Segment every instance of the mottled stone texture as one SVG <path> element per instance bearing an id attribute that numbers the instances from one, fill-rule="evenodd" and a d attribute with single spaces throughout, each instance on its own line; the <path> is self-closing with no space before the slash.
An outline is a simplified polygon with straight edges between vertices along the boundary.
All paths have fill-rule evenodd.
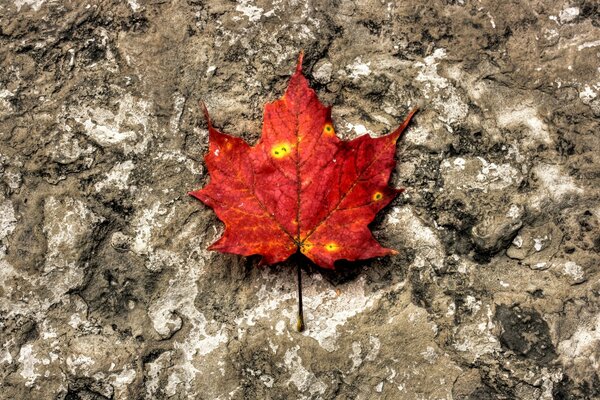
<path id="1" fill-rule="evenodd" d="M 0 399 L 591 399 L 600 397 L 600 7 L 596 0 L 458 0 L 404 1 L 122 0 L 116 1 L 0 0 Z M 258 267 L 258 259 L 212 253 L 205 250 L 224 229 L 211 210 L 186 195 L 208 181 L 203 163 L 208 137 L 198 102 L 204 99 L 217 127 L 254 143 L 260 134 L 262 105 L 281 96 L 300 50 L 305 50 L 305 72 L 322 100 L 334 106 L 335 129 L 347 139 L 368 132 L 377 135 L 392 131 L 415 104 L 423 107 L 397 148 L 398 166 L 391 181 L 407 189 L 371 226 L 379 241 L 400 251 L 398 256 L 339 266 L 339 273 L 322 272 L 310 266 L 304 271 L 307 332 L 295 333 L 295 261 L 267 268 Z"/>

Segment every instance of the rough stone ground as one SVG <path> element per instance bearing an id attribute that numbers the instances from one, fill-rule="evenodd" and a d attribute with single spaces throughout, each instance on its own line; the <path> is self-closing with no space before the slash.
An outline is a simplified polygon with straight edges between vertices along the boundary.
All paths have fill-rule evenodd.
<path id="1" fill-rule="evenodd" d="M 461 1 L 280 1 L 122 0 L 118 1 L 0 0 L 0 399 L 590 399 L 600 397 L 600 69 L 600 7 L 595 0 Z M 348 139 L 369 131 L 376 135 L 391 131 L 415 103 L 424 106 L 396 150 L 399 162 L 392 184 L 408 188 L 372 225 L 379 241 L 400 251 L 400 256 L 341 266 L 338 275 L 305 270 L 305 309 L 309 331 L 300 334 L 294 331 L 295 275 L 293 263 L 259 269 L 257 260 L 205 251 L 223 230 L 212 211 L 185 194 L 208 182 L 203 163 L 208 134 L 197 103 L 205 99 L 218 127 L 253 142 L 260 136 L 262 105 L 281 96 L 300 50 L 305 49 L 305 71 L 324 102 L 334 105 L 335 129 Z"/>

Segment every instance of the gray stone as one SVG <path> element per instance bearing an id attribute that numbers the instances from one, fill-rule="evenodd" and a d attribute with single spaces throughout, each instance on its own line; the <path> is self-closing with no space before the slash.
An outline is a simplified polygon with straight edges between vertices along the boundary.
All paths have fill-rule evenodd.
<path id="1" fill-rule="evenodd" d="M 509 399 L 598 398 L 600 239 L 600 165 L 598 61 L 599 42 L 598 9 L 593 1 L 534 1 L 312 2 L 291 0 L 66 2 L 46 0 L 7 0 L 0 3 L 0 399 L 251 399 L 260 398 Z M 224 231 L 214 212 L 186 194 L 208 183 L 204 160 L 209 138 L 199 102 L 206 103 L 215 126 L 252 144 L 259 139 L 263 105 L 280 97 L 303 49 L 306 75 L 324 103 L 331 106 L 336 132 L 345 139 L 392 132 L 415 105 L 421 109 L 397 145 L 398 164 L 390 183 L 406 190 L 370 224 L 376 239 L 399 252 L 395 256 L 340 265 L 333 273 L 308 265 L 303 272 L 306 332 L 295 332 L 296 264 L 259 267 L 257 257 L 240 257 L 206 250 Z"/>

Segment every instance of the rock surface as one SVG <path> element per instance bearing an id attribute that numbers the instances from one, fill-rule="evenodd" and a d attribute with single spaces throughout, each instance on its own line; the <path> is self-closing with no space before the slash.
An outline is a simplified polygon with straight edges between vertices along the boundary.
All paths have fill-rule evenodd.
<path id="1" fill-rule="evenodd" d="M 590 399 L 600 397 L 600 135 L 600 6 L 594 0 L 530 0 L 517 2 L 435 0 L 422 2 L 350 1 L 195 1 L 107 0 L 101 1 L 3 0 L 0 11 L 0 399 L 377 399 Z M 223 231 L 213 212 L 185 194 L 209 181 L 202 163 L 208 138 L 198 101 L 206 101 L 217 127 L 255 143 L 259 136 L 263 104 L 281 96 L 300 50 L 305 50 L 305 70 L 322 101 L 334 105 L 334 124 L 346 139 L 369 131 L 376 135 L 392 131 L 411 107 L 420 104 L 422 109 L 398 146 L 398 165 L 392 183 L 407 189 L 372 225 L 379 241 L 400 251 L 398 256 L 341 266 L 336 275 L 307 268 L 304 273 L 307 332 L 295 333 L 295 274 L 293 262 L 261 269 L 257 259 L 212 253 L 205 250 Z"/>

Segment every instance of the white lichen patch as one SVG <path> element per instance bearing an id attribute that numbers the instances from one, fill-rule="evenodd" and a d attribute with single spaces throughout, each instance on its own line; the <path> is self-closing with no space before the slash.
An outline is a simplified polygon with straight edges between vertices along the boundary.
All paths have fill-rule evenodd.
<path id="1" fill-rule="evenodd" d="M 93 163 L 93 159 L 92 155 L 96 150 L 94 146 L 88 143 L 83 148 L 79 139 L 74 135 L 70 126 L 62 123 L 63 129 L 65 130 L 60 136 L 56 143 L 56 146 L 49 150 L 53 160 L 62 164 L 67 164 L 72 163 L 81 159 L 85 165 L 89 167 Z"/>
<path id="2" fill-rule="evenodd" d="M 530 268 L 533 270 L 545 270 L 549 268 L 549 266 L 547 262 L 537 262 L 539 263 L 530 264 Z"/>
<path id="3" fill-rule="evenodd" d="M 349 357 L 352 362 L 352 366 L 350 372 L 355 370 L 362 365 L 364 361 L 374 361 L 379 354 L 381 346 L 381 342 L 376 336 L 369 335 L 369 346 L 370 348 L 367 353 L 363 358 L 362 354 L 363 350 L 361 343 L 357 342 L 352 342 L 352 353 Z"/>
<path id="4" fill-rule="evenodd" d="M 371 62 L 363 62 L 361 57 L 357 57 L 353 62 L 346 67 L 348 73 L 348 77 L 353 80 L 356 80 L 363 76 L 367 76 L 371 74 L 371 70 L 370 68 Z"/>
<path id="5" fill-rule="evenodd" d="M 148 254 L 148 261 L 146 264 L 146 268 L 154 272 L 158 272 L 165 268 L 172 269 L 178 268 L 178 267 L 183 261 L 179 254 L 173 251 L 166 249 L 157 249 Z"/>
<path id="6" fill-rule="evenodd" d="M 564 24 L 570 22 L 571 22 L 576 19 L 579 15 L 581 10 L 577 7 L 567 7 L 560 11 L 558 18 L 559 17 L 560 24 Z"/>
<path id="7" fill-rule="evenodd" d="M 513 106 L 500 111 L 497 116 L 498 127 L 511 129 L 512 128 L 525 127 L 528 131 L 530 140 L 533 142 L 552 143 L 547 124 L 541 119 L 537 111 L 534 107 L 524 103 Z"/>
<path id="8" fill-rule="evenodd" d="M 553 42 L 557 41 L 560 35 L 557 29 L 551 28 L 547 28 L 543 30 L 543 35 L 544 39 L 548 42 Z"/>
<path id="9" fill-rule="evenodd" d="M 262 15 L 263 15 L 264 9 L 254 5 L 252 0 L 238 0 L 238 4 L 236 6 L 236 11 L 240 12 L 246 17 L 247 17 L 250 22 L 255 22 L 259 21 Z M 237 19 L 235 16 L 233 20 Z"/>
<path id="10" fill-rule="evenodd" d="M 169 125 L 172 134 L 178 133 L 184 106 L 186 102 L 186 97 L 176 92 L 173 96 L 173 115 L 170 120 Z"/>
<path id="11" fill-rule="evenodd" d="M 148 312 L 154 327 L 158 334 L 164 337 L 171 335 L 182 326 L 178 319 L 180 314 L 191 326 L 187 335 L 175 341 L 173 346 L 181 356 L 179 363 L 170 369 L 168 382 L 164 392 L 168 395 L 174 395 L 181 385 L 187 392 L 199 373 L 203 358 L 213 352 L 229 339 L 224 325 L 218 326 L 215 321 L 208 321 L 204 315 L 196 307 L 194 302 L 198 294 L 197 281 L 202 274 L 204 262 L 208 257 L 205 250 L 200 250 L 202 261 L 198 262 L 176 258 L 175 275 L 169 282 L 169 284 L 153 302 L 149 305 Z M 209 325 L 213 326 L 209 330 Z"/>
<path id="12" fill-rule="evenodd" d="M 38 11 L 41 7 L 46 1 L 47 0 L 14 0 L 14 3 L 17 8 L 17 11 L 21 11 L 21 8 L 26 5 L 30 7 L 35 11 Z"/>
<path id="13" fill-rule="evenodd" d="M 245 333 L 241 328 L 254 326 L 258 321 L 267 317 L 281 306 L 281 304 L 295 297 L 295 294 L 286 287 L 282 287 L 277 285 L 268 290 L 266 284 L 262 284 L 256 293 L 257 301 L 257 306 L 249 310 L 245 310 L 242 316 L 234 320 L 238 328 L 240 337 Z M 276 330 L 277 334 L 282 334 L 285 327 L 285 321 L 279 321 L 276 325 Z M 268 282 L 270 280 L 265 270 L 261 277 Z"/>
<path id="14" fill-rule="evenodd" d="M 132 250 L 139 255 L 147 255 L 151 253 L 153 249 L 151 242 L 153 230 L 159 228 L 164 225 L 164 221 L 161 221 L 160 216 L 164 216 L 167 212 L 166 208 L 162 208 L 160 202 L 156 202 L 149 207 L 150 208 L 142 209 L 136 216 L 132 224 L 135 230 L 135 236 L 133 241 Z"/>
<path id="15" fill-rule="evenodd" d="M 8 348 L 4 348 L 0 350 L 0 364 L 5 364 L 9 365 L 13 363 L 13 358 Z"/>
<path id="16" fill-rule="evenodd" d="M 152 108 L 148 101 L 134 98 L 131 94 L 127 93 L 118 100 L 118 109 L 116 113 L 109 109 L 98 107 L 71 107 L 65 113 L 84 126 L 85 134 L 95 141 L 101 146 L 108 147 L 121 144 L 125 153 L 135 152 L 140 153 L 146 149 L 150 139 L 150 123 L 149 116 Z"/>
<path id="17" fill-rule="evenodd" d="M 474 297 L 470 295 L 467 295 L 465 299 L 465 306 L 470 312 L 474 314 L 478 312 L 481 308 L 482 303 Z"/>
<path id="18" fill-rule="evenodd" d="M 507 217 L 513 219 L 518 219 L 522 217 L 524 212 L 524 208 L 523 207 L 516 204 L 512 204 L 506 214 Z"/>
<path id="19" fill-rule="evenodd" d="M 127 0 L 130 7 L 131 7 L 132 11 L 136 12 L 140 7 L 139 2 L 138 4 L 137 0 Z"/>
<path id="20" fill-rule="evenodd" d="M 33 344 L 28 343 L 22 346 L 19 353 L 19 357 L 17 361 L 21 364 L 20 372 L 19 372 L 22 378 L 25 379 L 25 386 L 31 387 L 34 384 L 36 380 L 41 374 L 36 371 L 36 366 L 41 363 L 34 353 L 33 348 Z"/>
<path id="21" fill-rule="evenodd" d="M 453 164 L 456 168 L 460 170 L 464 170 L 466 161 L 462 158 L 460 157 L 458 157 L 454 159 Z"/>
<path id="22" fill-rule="evenodd" d="M 579 92 L 579 97 L 582 101 L 584 104 L 588 104 L 589 105 L 598 95 L 598 90 L 600 90 L 600 83 L 596 84 L 598 85 L 593 85 L 591 86 L 586 84 L 583 88 L 584 89 Z M 598 45 L 600 45 L 600 41 L 598 41 Z"/>
<path id="23" fill-rule="evenodd" d="M 381 346 L 381 342 L 377 337 L 370 335 L 369 336 L 369 343 L 371 347 L 365 358 L 366 361 L 373 361 L 376 359 L 380 352 Z"/>
<path id="24" fill-rule="evenodd" d="M 537 179 L 539 187 L 536 193 L 530 199 L 531 206 L 535 209 L 540 210 L 547 200 L 558 203 L 568 200 L 572 196 L 576 196 L 583 193 L 583 189 L 576 185 L 575 180 L 570 176 L 564 173 L 561 167 L 556 165 L 540 163 L 532 168 L 533 176 Z"/>
<path id="25" fill-rule="evenodd" d="M 600 40 L 595 40 L 593 41 L 585 42 L 577 46 L 578 51 L 580 51 L 587 48 L 591 48 L 595 47 L 600 46 Z"/>
<path id="26" fill-rule="evenodd" d="M 82 201 L 69 197 L 59 198 L 51 196 L 47 198 L 44 204 L 44 222 L 43 231 L 47 239 L 47 248 L 44 267 L 45 278 L 51 277 L 51 279 L 43 279 L 38 283 L 47 287 L 54 296 L 41 299 L 45 307 L 49 307 L 71 289 L 83 283 L 85 265 L 81 264 L 79 259 L 82 253 L 84 244 L 95 227 L 103 218 L 92 212 Z"/>
<path id="27" fill-rule="evenodd" d="M 347 126 L 347 131 L 352 132 L 352 136 L 358 137 L 359 136 L 366 134 L 368 131 L 366 127 L 364 125 L 360 124 L 353 124 L 349 122 L 345 125 Z"/>
<path id="28" fill-rule="evenodd" d="M 456 311 L 456 303 L 453 302 L 448 305 L 447 310 L 445 314 L 446 317 L 452 317 L 455 315 Z"/>
<path id="29" fill-rule="evenodd" d="M 513 185 L 520 183 L 520 172 L 510 164 L 502 164 L 498 165 L 494 163 L 490 163 L 481 157 L 476 157 L 481 163 L 481 169 L 476 178 L 477 184 L 473 184 L 472 188 L 479 188 L 485 191 L 488 187 L 491 190 L 501 190 Z M 483 184 L 485 186 L 480 186 L 479 184 Z"/>
<path id="30" fill-rule="evenodd" d="M 440 61 L 446 58 L 446 49 L 439 48 L 434 51 L 432 55 L 425 57 L 424 61 L 415 63 L 415 67 L 419 69 L 415 80 L 423 83 L 423 96 L 431 101 L 431 105 L 438 111 L 438 119 L 444 123 L 449 131 L 453 130 L 449 125 L 462 120 L 468 115 L 468 106 L 461 97 L 457 89 L 448 78 L 443 77 L 439 74 L 438 67 Z"/>
<path id="31" fill-rule="evenodd" d="M 427 362 L 431 364 L 434 364 L 439 356 L 434 348 L 430 346 L 427 346 L 426 350 L 420 353 Z"/>
<path id="32" fill-rule="evenodd" d="M 295 346 L 288 349 L 284 356 L 284 362 L 287 369 L 291 374 L 288 384 L 293 384 L 299 392 L 309 392 L 311 396 L 323 395 L 327 389 L 327 385 L 322 381 L 320 380 L 302 364 L 302 360 L 298 355 L 299 346 Z"/>
<path id="33" fill-rule="evenodd" d="M 453 346 L 464 358 L 473 362 L 486 354 L 492 354 L 501 350 L 500 343 L 493 333 L 495 326 L 493 319 L 493 313 L 490 305 L 483 306 L 479 302 L 473 322 L 464 323 L 456 329 Z"/>
<path id="34" fill-rule="evenodd" d="M 573 333 L 568 335 L 566 339 L 562 340 L 558 343 L 557 352 L 562 365 L 576 377 L 586 376 L 586 371 L 597 371 L 600 367 L 600 353 L 598 350 L 600 347 L 600 315 L 594 315 L 589 318 L 578 318 L 579 322 L 577 327 Z"/>
<path id="35" fill-rule="evenodd" d="M 586 280 L 584 271 L 582 267 L 576 263 L 572 261 L 565 262 L 562 270 L 564 274 L 568 276 L 571 280 L 575 284 L 584 282 Z"/>
<path id="36" fill-rule="evenodd" d="M 106 175 L 105 179 L 95 184 L 94 188 L 98 193 L 108 188 L 114 188 L 120 190 L 126 190 L 128 186 L 129 177 L 135 166 L 131 159 L 121 163 L 117 163 Z"/>
<path id="37" fill-rule="evenodd" d="M 349 319 L 369 309 L 387 292 L 400 290 L 404 283 L 392 287 L 372 294 L 365 293 L 365 278 L 361 277 L 344 285 L 339 285 L 337 291 L 323 281 L 321 277 L 317 275 L 303 278 L 304 317 L 310 328 L 302 334 L 316 340 L 322 348 L 330 352 L 335 351 L 338 347 L 336 342 L 339 335 L 339 329 L 347 323 Z M 248 328 L 254 326 L 260 321 L 268 321 L 277 315 L 284 316 L 284 320 L 275 320 L 273 328 L 277 336 L 283 335 L 290 327 L 295 326 L 296 318 L 295 301 L 296 297 L 294 282 L 282 276 L 272 276 L 266 271 L 261 274 L 262 284 L 257 289 L 255 307 L 244 311 L 243 315 L 235 320 L 239 336 L 243 337 Z"/>
<path id="38" fill-rule="evenodd" d="M 43 231 L 47 238 L 47 249 L 44 271 L 48 273 L 56 269 L 61 270 L 72 270 L 73 276 L 82 274 L 82 271 L 76 272 L 81 242 L 86 239 L 93 228 L 102 218 L 93 213 L 83 202 L 69 197 L 63 198 L 51 197 L 46 199 L 44 206 L 44 212 L 45 222 Z"/>
<path id="39" fill-rule="evenodd" d="M 17 220 L 15 216 L 13 204 L 8 200 L 4 200 L 0 205 L 0 240 L 2 240 L 14 231 L 17 223 Z"/>
<path id="40" fill-rule="evenodd" d="M 8 98 L 14 97 L 14 93 L 8 90 L 4 89 L 0 90 L 0 99 L 3 100 L 4 100 Z"/>
<path id="41" fill-rule="evenodd" d="M 146 385 L 145 383 L 147 398 L 158 398 L 159 393 L 158 392 L 161 387 L 160 377 L 164 370 L 165 372 L 171 364 L 172 355 L 172 351 L 166 351 L 163 353 L 153 361 L 145 364 L 145 368 L 147 369 L 145 376 Z"/>
<path id="42" fill-rule="evenodd" d="M 475 158 L 457 158 L 444 160 L 441 164 L 441 171 L 444 178 L 445 186 L 453 190 L 479 190 L 485 193 L 489 191 L 503 190 L 511 186 L 515 187 L 522 181 L 522 175 L 519 170 L 508 163 L 502 164 L 498 164 L 488 161 L 481 157 Z"/>
<path id="43" fill-rule="evenodd" d="M 66 360 L 66 364 L 69 372 L 76 375 L 79 374 L 86 376 L 90 376 L 90 371 L 95 363 L 93 359 L 89 356 L 80 354 L 70 354 Z"/>
<path id="44" fill-rule="evenodd" d="M 396 225 L 400 224 L 408 232 L 407 236 L 411 237 L 413 243 L 420 243 L 429 245 L 431 247 L 438 247 L 440 244 L 439 240 L 431 228 L 427 227 L 423 223 L 414 213 L 411 208 L 407 207 L 399 208 L 401 207 L 394 207 L 388 216 L 387 221 L 389 224 Z"/>
<path id="45" fill-rule="evenodd" d="M 5 181 L 9 188 L 14 190 L 19 188 L 23 182 L 23 180 L 21 172 L 15 170 L 11 171 L 12 170 L 6 170 L 4 173 L 4 177 Z"/>
<path id="46" fill-rule="evenodd" d="M 362 349 L 360 343 L 358 342 L 352 342 L 352 354 L 349 355 L 349 357 L 352 361 L 352 366 L 350 370 L 351 371 L 355 370 L 357 368 L 362 364 L 363 360 L 361 356 Z"/>
<path id="47" fill-rule="evenodd" d="M 104 396 L 122 399 L 128 399 L 129 385 L 135 380 L 136 374 L 133 364 L 129 361 L 131 354 L 127 343 L 118 338 L 102 335 L 89 334 L 70 339 L 69 350 L 66 360 L 61 360 L 66 366 L 66 373 L 75 376 L 90 378 L 103 383 L 98 388 L 98 392 Z"/>
<path id="48" fill-rule="evenodd" d="M 540 252 L 542 250 L 548 245 L 550 241 L 548 236 L 546 235 L 543 237 L 537 238 L 533 238 L 534 244 L 534 249 L 536 252 Z"/>
<path id="49" fill-rule="evenodd" d="M 361 277 L 345 285 L 338 286 L 339 294 L 331 288 L 327 289 L 321 284 L 317 285 L 316 282 L 306 286 L 303 291 L 305 308 L 305 316 L 311 328 L 303 334 L 316 340 L 322 348 L 330 352 L 338 348 L 336 342 L 339 335 L 339 328 L 347 323 L 349 319 L 373 307 L 380 298 L 387 292 L 400 290 L 404 283 L 370 294 L 365 293 L 365 278 Z"/>
<path id="50" fill-rule="evenodd" d="M 3 283 L 2 288 L 3 294 L 0 298 L 0 312 L 2 312 L 3 317 L 7 319 L 12 318 L 17 315 L 24 315 L 31 314 L 38 315 L 40 311 L 38 310 L 39 298 L 29 302 L 21 301 L 20 286 L 12 284 L 7 284 L 24 278 L 22 271 L 16 269 L 5 260 L 7 247 L 0 244 L 0 283 Z"/>
<path id="51" fill-rule="evenodd" d="M 273 377 L 269 375 L 263 374 L 265 375 L 261 375 L 259 378 L 267 388 L 272 388 L 275 381 Z"/>
<path id="52" fill-rule="evenodd" d="M 491 27 L 494 29 L 496 28 L 496 24 L 494 19 L 492 15 L 488 12 L 486 14 L 488 17 L 489 18 Z"/>
<path id="53" fill-rule="evenodd" d="M 417 251 L 415 262 L 417 267 L 425 261 L 437 267 L 442 267 L 444 256 L 441 243 L 434 231 L 419 219 L 410 206 L 403 207 L 393 207 L 386 220 L 387 224 L 395 226 L 398 233 L 406 244 Z"/>
<path id="54" fill-rule="evenodd" d="M 598 354 L 598 347 L 600 344 L 600 314 L 591 320 L 582 322 L 570 338 L 561 341 L 558 345 L 557 349 L 561 359 L 567 365 L 578 365 L 587 366 L 597 369 L 600 365 L 600 354 Z"/>
<path id="55" fill-rule="evenodd" d="M 159 307 L 153 309 L 149 312 L 149 316 L 153 323 L 153 327 L 156 332 L 163 338 L 169 338 L 173 333 L 178 331 L 182 326 L 182 321 L 180 317 L 175 313 L 175 310 L 172 310 L 167 307 L 163 308 L 157 308 Z"/>
<path id="56" fill-rule="evenodd" d="M 136 371 L 132 368 L 125 368 L 118 373 L 112 374 L 108 376 L 108 380 L 112 385 L 114 389 L 114 399 L 126 399 L 127 389 L 130 384 L 133 383 L 136 377 Z"/>
<path id="57" fill-rule="evenodd" d="M 68 323 L 72 328 L 77 330 L 91 332 L 93 329 L 92 323 L 87 319 L 87 315 L 88 309 L 87 305 L 81 298 L 77 297 L 73 297 L 69 299 L 69 300 L 74 307 L 76 311 L 69 317 Z"/>
<path id="58" fill-rule="evenodd" d="M 420 146 L 427 146 L 431 141 L 435 141 L 435 137 L 434 130 L 422 125 L 418 125 L 412 127 L 406 132 L 405 137 L 407 141 L 415 145 Z"/>
<path id="59" fill-rule="evenodd" d="M 333 69 L 333 64 L 330 62 L 325 60 L 325 61 L 317 63 L 317 64 L 313 70 L 313 77 L 319 82 L 323 84 L 329 83 L 331 80 Z"/>
<path id="60" fill-rule="evenodd" d="M 14 97 L 14 93 L 10 91 L 5 89 L 1 89 L 0 92 L 0 116 L 4 116 L 14 112 L 14 110 L 13 106 L 9 100 L 10 98 Z"/>

